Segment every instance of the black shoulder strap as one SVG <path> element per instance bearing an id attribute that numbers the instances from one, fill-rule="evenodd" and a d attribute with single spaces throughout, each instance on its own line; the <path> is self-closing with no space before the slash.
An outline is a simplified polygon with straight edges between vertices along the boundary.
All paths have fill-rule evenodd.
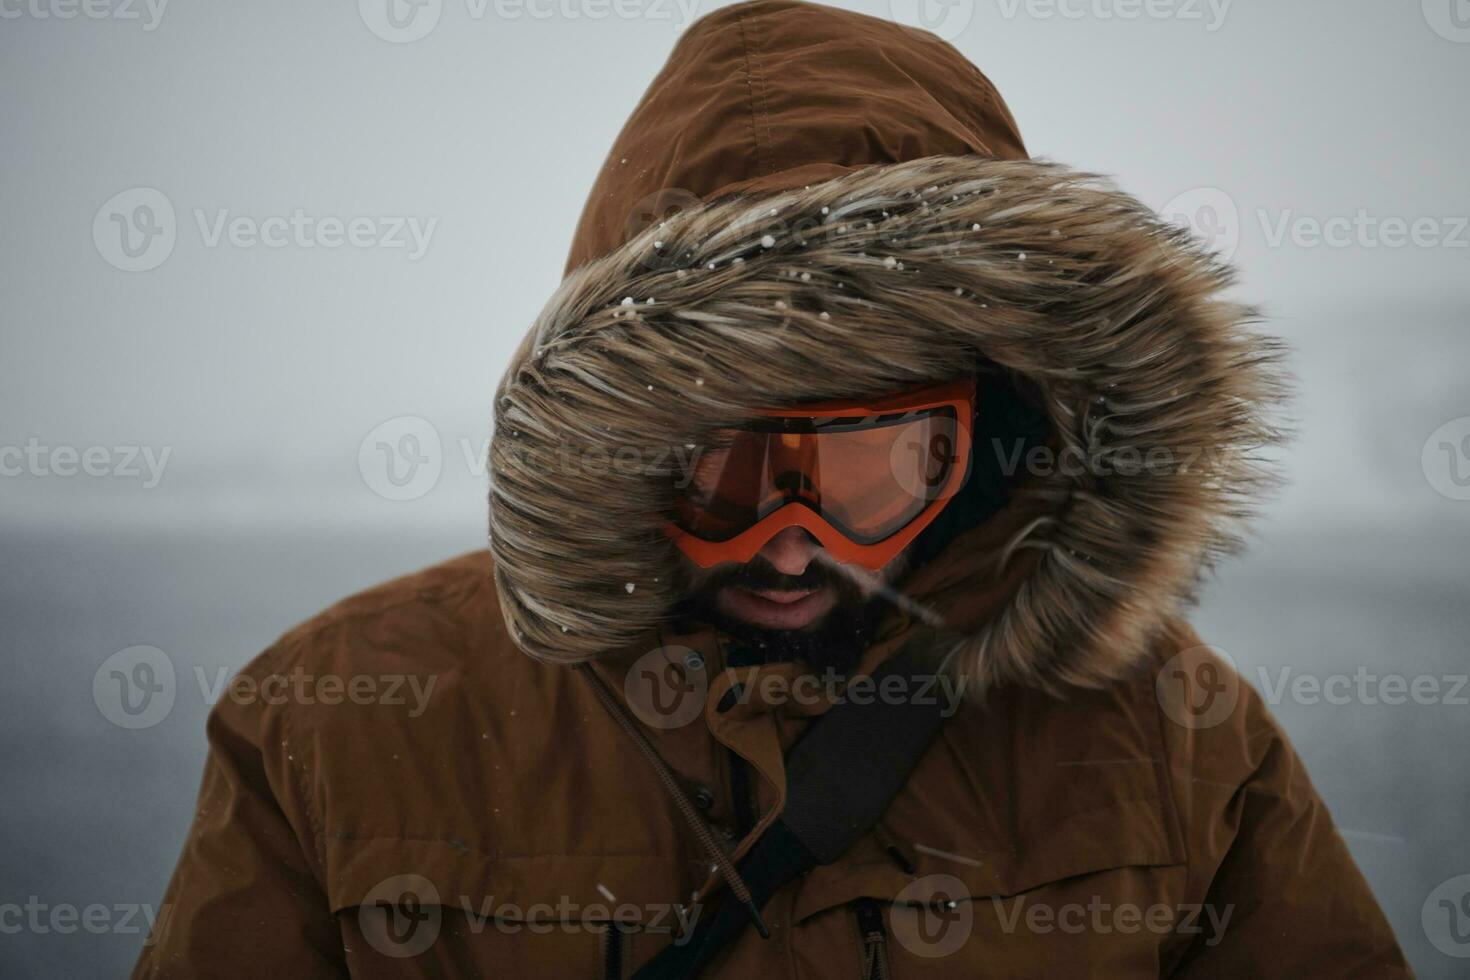
<path id="1" fill-rule="evenodd" d="M 737 867 L 759 909 L 789 881 L 819 865 L 833 862 L 877 822 L 939 729 L 944 711 L 932 687 L 920 683 L 916 660 L 906 649 L 888 660 L 864 682 L 861 694 L 849 686 L 847 697 L 815 722 L 787 757 L 787 801 L 781 816 L 765 831 Z M 664 949 L 634 974 L 634 980 L 686 980 L 693 977 L 748 923 L 747 912 L 739 903 L 726 900 L 712 916 L 702 916 L 692 935 Z M 891 693 L 883 694 L 886 679 Z"/>

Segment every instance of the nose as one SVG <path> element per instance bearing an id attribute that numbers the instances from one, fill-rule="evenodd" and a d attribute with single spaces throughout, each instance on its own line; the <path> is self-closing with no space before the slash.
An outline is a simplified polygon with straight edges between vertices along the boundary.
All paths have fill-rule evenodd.
<path id="1" fill-rule="evenodd" d="M 806 529 L 792 526 L 784 529 L 768 541 L 758 552 L 758 556 L 769 562 L 778 572 L 788 575 L 799 575 L 803 573 L 822 546 Z"/>

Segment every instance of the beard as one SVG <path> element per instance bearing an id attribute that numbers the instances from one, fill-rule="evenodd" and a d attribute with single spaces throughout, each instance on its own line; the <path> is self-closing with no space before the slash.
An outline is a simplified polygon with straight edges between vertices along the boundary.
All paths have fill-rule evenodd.
<path id="1" fill-rule="evenodd" d="M 707 623 L 727 634 L 742 649 L 731 654 L 732 664 L 802 661 L 816 673 L 831 669 L 842 675 L 850 672 L 868 646 L 890 601 L 828 561 L 813 560 L 800 575 L 782 573 L 760 556 L 744 564 L 717 568 L 695 583 L 673 612 L 676 621 Z M 830 587 L 836 596 L 835 606 L 814 623 L 800 629 L 776 629 L 759 626 L 725 612 L 718 604 L 718 594 L 727 587 L 756 591 L 811 591 Z M 880 581 L 890 581 L 906 564 L 903 554 L 886 567 Z"/>

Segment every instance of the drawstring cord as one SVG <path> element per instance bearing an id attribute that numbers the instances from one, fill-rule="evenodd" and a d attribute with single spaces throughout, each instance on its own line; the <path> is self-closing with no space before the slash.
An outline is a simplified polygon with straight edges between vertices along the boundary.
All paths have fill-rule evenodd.
<path id="1" fill-rule="evenodd" d="M 915 862 L 903 849 L 898 842 L 897 838 L 891 833 L 881 819 L 873 826 L 874 835 L 880 845 L 900 869 L 910 876 L 915 876 L 917 869 Z"/>
<path id="2" fill-rule="evenodd" d="M 680 785 L 677 777 L 615 697 L 589 663 L 581 663 L 577 668 L 588 680 L 600 704 L 632 740 L 655 771 L 736 900 L 742 904 L 755 928 L 763 939 L 769 939 L 770 933 L 748 887 L 727 855 L 717 842 L 710 828 Z"/>

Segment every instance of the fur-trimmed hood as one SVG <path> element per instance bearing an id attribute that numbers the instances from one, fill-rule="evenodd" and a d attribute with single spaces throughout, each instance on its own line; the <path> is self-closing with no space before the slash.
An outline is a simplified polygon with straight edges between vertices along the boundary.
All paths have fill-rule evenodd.
<path id="1" fill-rule="evenodd" d="M 759 406 L 870 395 L 993 369 L 1011 375 L 1037 394 L 1052 431 L 1049 450 L 1027 460 L 1029 500 L 1043 509 L 1010 542 L 1036 552 L 998 611 L 966 634 L 957 663 L 986 682 L 1099 683 L 1134 662 L 1157 627 L 1190 597 L 1202 571 L 1237 543 L 1238 526 L 1266 481 L 1256 454 L 1276 437 L 1263 412 L 1279 393 L 1276 346 L 1247 330 L 1252 311 L 1221 298 L 1230 274 L 1186 234 L 1098 177 L 1026 158 L 1012 119 L 989 82 L 950 47 L 924 33 L 855 14 L 788 0 L 765 0 L 723 9 L 691 27 L 614 146 L 582 219 L 567 276 L 516 353 L 497 394 L 491 454 L 491 541 L 504 616 L 517 643 L 532 656 L 561 663 L 587 660 L 641 641 L 668 615 L 682 584 L 675 550 L 661 533 L 676 470 L 714 430 L 743 421 Z"/>

